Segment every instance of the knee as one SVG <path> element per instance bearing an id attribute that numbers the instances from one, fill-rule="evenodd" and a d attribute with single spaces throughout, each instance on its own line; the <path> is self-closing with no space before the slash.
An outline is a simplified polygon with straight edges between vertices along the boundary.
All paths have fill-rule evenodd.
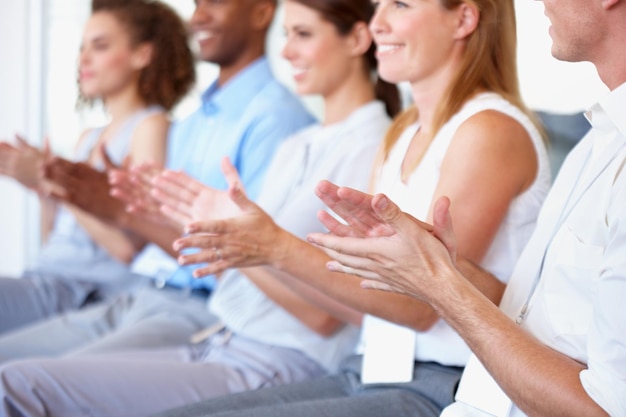
<path id="1" fill-rule="evenodd" d="M 33 366 L 26 362 L 12 362 L 7 364 L 0 366 L 0 411 L 0 415 L 11 417 L 38 416 L 44 416 L 45 412 L 34 399 L 35 385 L 28 371 Z"/>

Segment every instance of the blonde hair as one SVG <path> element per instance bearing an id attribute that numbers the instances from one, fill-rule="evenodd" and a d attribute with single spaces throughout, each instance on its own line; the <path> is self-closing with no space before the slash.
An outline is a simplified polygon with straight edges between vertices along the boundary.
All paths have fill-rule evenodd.
<path id="1" fill-rule="evenodd" d="M 505 99 L 525 112 L 538 127 L 536 119 L 523 103 L 520 94 L 518 81 L 516 51 L 516 21 L 513 0 L 440 0 L 441 6 L 451 11 L 464 3 L 476 6 L 481 14 L 476 28 L 468 37 L 464 56 L 458 70 L 436 108 L 433 124 L 431 140 L 439 130 L 478 90 L 482 89 L 500 94 Z M 383 160 L 385 159 L 403 131 L 418 119 L 419 115 L 416 107 L 412 105 L 395 118 L 385 137 L 383 147 Z M 413 168 L 417 167 L 418 160 Z"/>

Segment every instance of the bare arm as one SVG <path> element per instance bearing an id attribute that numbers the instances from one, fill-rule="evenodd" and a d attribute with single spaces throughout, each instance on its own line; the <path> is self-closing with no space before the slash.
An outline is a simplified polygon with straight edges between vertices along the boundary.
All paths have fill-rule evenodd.
<path id="1" fill-rule="evenodd" d="M 363 282 L 362 286 L 407 294 L 427 302 L 462 336 L 510 398 L 529 415 L 570 416 L 606 416 L 603 410 L 585 393 L 578 376 L 584 366 L 542 344 L 519 327 L 471 284 L 469 280 L 482 280 L 488 277 L 465 277 L 454 265 L 453 237 L 448 199 L 440 199 L 434 208 L 434 233 L 422 227 L 383 196 L 376 196 L 371 203 L 382 222 L 395 231 L 389 238 L 362 239 L 317 234 L 311 239 L 333 253 L 342 264 L 351 264 L 349 256 L 361 257 L 375 246 L 374 250 L 401 258 L 402 262 L 398 265 L 383 261 L 362 259 L 360 266 L 370 280 Z M 473 275 L 485 275 L 480 269 L 474 268 Z"/>
<path id="2" fill-rule="evenodd" d="M 71 205 L 67 206 L 82 227 L 86 230 L 94 241 L 103 248 L 113 257 L 123 263 L 129 263 L 145 243 L 146 239 L 136 233 L 130 233 L 120 228 L 116 228 L 81 209 Z M 146 118 L 136 127 L 131 140 L 130 152 L 127 156 L 128 160 L 140 163 L 148 161 L 162 166 L 165 159 L 166 140 L 169 123 L 165 115 L 159 113 Z M 91 161 L 97 160 L 100 153 L 96 152 Z"/>

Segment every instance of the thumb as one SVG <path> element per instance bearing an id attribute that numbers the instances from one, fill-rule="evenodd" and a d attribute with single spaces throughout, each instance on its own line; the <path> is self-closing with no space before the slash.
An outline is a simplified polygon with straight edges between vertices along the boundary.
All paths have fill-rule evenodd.
<path id="1" fill-rule="evenodd" d="M 221 168 L 227 182 L 229 186 L 229 189 L 236 187 L 243 189 L 242 181 L 236 168 L 232 163 L 228 157 L 223 157 L 221 164 Z"/>
<path id="2" fill-rule="evenodd" d="M 384 194 L 376 194 L 372 199 L 371 205 L 375 213 L 386 223 L 390 224 L 393 228 L 397 230 L 396 226 L 402 223 L 403 219 L 403 213 L 401 209 Z"/>
<path id="3" fill-rule="evenodd" d="M 242 189 L 239 183 L 235 183 L 228 188 L 228 194 L 232 201 L 243 211 L 256 210 L 257 207 L 255 203 L 250 200 Z"/>
<path id="4" fill-rule="evenodd" d="M 42 149 L 44 157 L 48 158 L 51 154 L 51 150 L 50 139 L 48 135 L 45 135 L 43 141 L 43 145 Z"/>
<path id="5" fill-rule="evenodd" d="M 129 154 L 127 154 L 124 158 L 122 162 L 121 167 L 125 169 L 129 169 L 132 165 L 132 156 Z M 115 169 L 115 167 L 112 168 Z M 108 154 L 107 157 L 108 159 Z"/>
<path id="6" fill-rule="evenodd" d="M 433 208 L 433 233 L 444 245 L 450 254 L 452 260 L 456 260 L 457 248 L 456 237 L 453 230 L 452 220 L 449 209 L 450 209 L 450 202 L 449 198 L 444 196 L 437 200 Z"/>

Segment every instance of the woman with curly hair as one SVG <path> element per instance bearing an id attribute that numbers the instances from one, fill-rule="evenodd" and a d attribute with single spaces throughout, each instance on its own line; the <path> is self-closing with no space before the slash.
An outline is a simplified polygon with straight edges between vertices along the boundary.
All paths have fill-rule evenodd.
<path id="1" fill-rule="evenodd" d="M 168 113 L 188 91 L 195 81 L 194 60 L 188 45 L 185 25 L 175 11 L 161 2 L 142 0 L 125 1 L 93 0 L 91 16 L 85 26 L 78 64 L 79 107 L 101 101 L 110 119 L 105 126 L 85 130 L 79 139 L 74 159 L 102 169 L 109 160 L 115 164 L 149 162 L 164 164 L 169 123 Z M 109 298 L 133 282 L 129 264 L 144 243 L 138 238 L 102 222 L 78 208 L 49 198 L 50 186 L 40 175 L 50 150 L 32 147 L 18 137 L 16 145 L 0 142 L 0 174 L 12 178 L 38 194 L 41 202 L 42 222 L 45 244 L 33 268 L 24 272 L 20 279 L 0 278 L 0 334 L 19 329 L 44 319 L 85 307 L 95 300 Z"/>

